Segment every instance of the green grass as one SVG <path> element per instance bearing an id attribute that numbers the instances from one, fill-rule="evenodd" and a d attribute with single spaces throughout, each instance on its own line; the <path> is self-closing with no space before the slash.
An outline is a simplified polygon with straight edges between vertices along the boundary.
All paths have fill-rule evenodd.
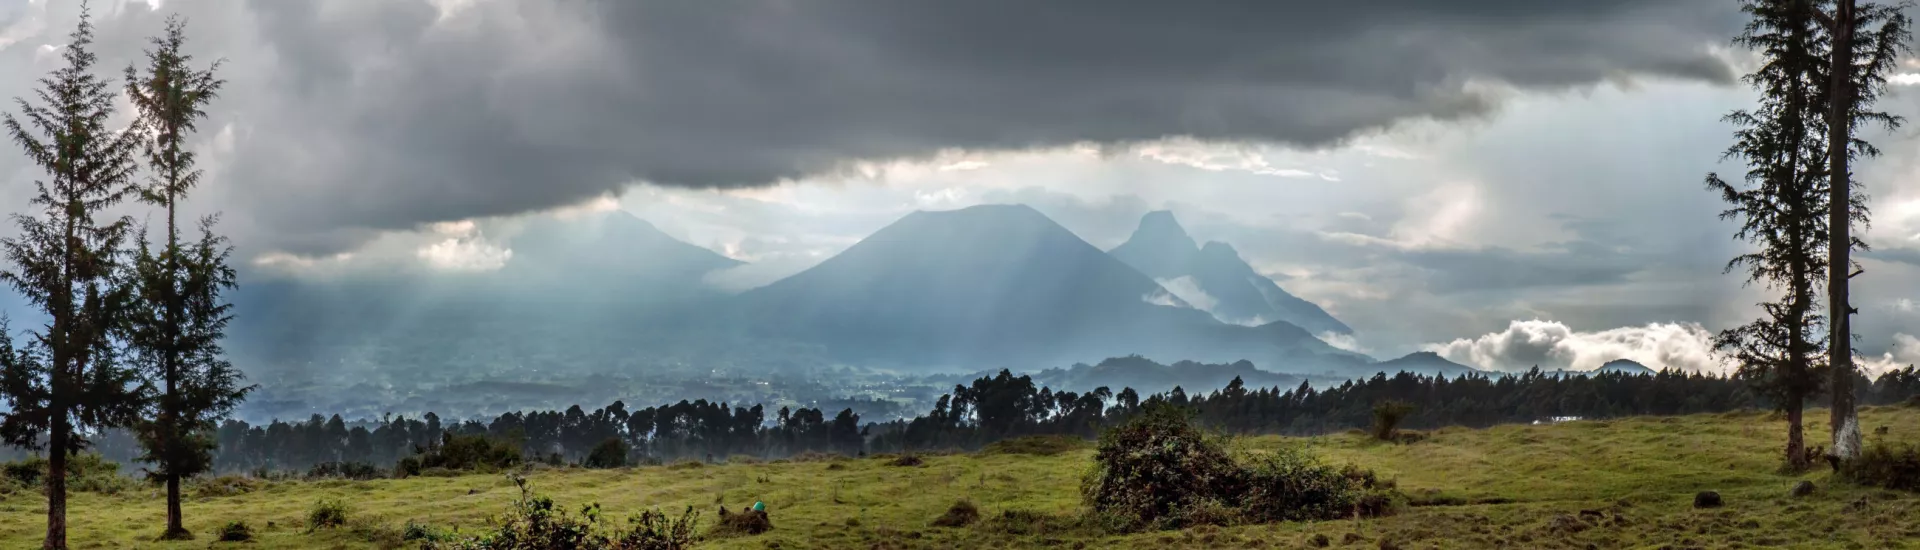
<path id="1" fill-rule="evenodd" d="M 765 500 L 776 530 L 757 536 L 706 540 L 704 548 L 930 548 L 965 547 L 1301 548 L 1315 535 L 1326 535 L 1334 547 L 1379 548 L 1383 539 L 1405 548 L 1920 548 L 1920 496 L 1830 483 L 1825 468 L 1800 477 L 1777 474 L 1785 423 L 1761 413 L 1733 413 L 1670 418 L 1639 418 L 1533 426 L 1436 430 L 1418 444 L 1387 444 L 1354 433 L 1305 439 L 1324 458 L 1375 468 L 1422 504 L 1382 519 L 1194 529 L 1112 536 L 1079 525 L 1079 479 L 1089 465 L 1090 447 L 1051 454 L 992 453 L 927 457 L 923 466 L 899 468 L 886 458 L 709 466 L 698 468 L 647 467 L 616 470 L 555 469 L 531 473 L 531 486 L 572 510 L 596 500 L 613 519 L 656 505 L 676 514 L 689 504 L 701 512 L 702 532 L 715 523 L 717 504 L 735 509 Z M 473 531 L 507 507 L 518 491 L 502 474 L 393 480 L 268 483 L 251 493 L 190 499 L 185 505 L 186 524 L 199 538 L 193 542 L 157 543 L 164 516 L 159 490 L 143 488 L 115 495 L 79 494 L 71 502 L 71 539 L 76 548 L 399 548 L 399 530 L 409 521 Z M 0 548 L 36 547 L 43 530 L 44 499 L 29 492 L 0 499 Z M 1920 409 L 1888 407 L 1863 411 L 1865 431 L 1887 425 L 1889 441 L 1920 441 Z M 308 532 L 303 522 L 315 501 L 339 500 L 349 507 L 346 527 Z M 930 526 L 961 498 L 977 504 L 983 520 L 963 529 Z M 218 527 L 236 519 L 249 523 L 257 540 L 249 543 L 213 543 Z M 1728 502 L 1724 509 L 1694 510 L 1691 497 L 1699 490 L 1718 490 Z M 1787 490 L 1802 478 L 1821 487 L 1811 498 L 1791 499 Z M 1280 445 L 1278 437 L 1239 440 L 1243 453 Z M 1824 440 L 1824 429 L 1809 425 L 1810 440 Z M 1824 410 L 1806 416 L 1824 421 Z"/>

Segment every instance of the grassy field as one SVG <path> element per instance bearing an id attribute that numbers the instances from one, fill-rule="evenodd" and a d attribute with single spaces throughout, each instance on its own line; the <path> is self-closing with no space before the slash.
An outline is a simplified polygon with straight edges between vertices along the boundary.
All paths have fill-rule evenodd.
<path id="1" fill-rule="evenodd" d="M 595 501 L 616 519 L 655 505 L 676 513 L 689 504 L 699 510 L 704 531 L 721 502 L 733 509 L 765 500 L 776 530 L 757 536 L 705 540 L 702 548 L 939 548 L 1060 547 L 1073 548 L 1302 548 L 1322 534 L 1337 548 L 1920 548 L 1920 496 L 1832 484 L 1824 470 L 1799 477 L 1776 474 L 1785 423 L 1760 412 L 1722 414 L 1435 431 L 1418 444 L 1384 444 L 1351 433 L 1303 440 L 1329 461 L 1358 463 L 1393 479 L 1418 504 L 1382 519 L 1195 529 L 1106 536 L 1077 522 L 1079 477 L 1089 466 L 1090 448 L 1050 456 L 999 454 L 930 456 L 918 467 L 893 466 L 885 459 L 637 468 L 622 470 L 557 469 L 532 472 L 531 485 L 571 509 Z M 399 548 L 400 527 L 410 521 L 474 530 L 505 509 L 519 492 L 503 474 L 369 481 L 277 482 L 231 496 L 194 496 L 184 505 L 188 526 L 202 538 L 195 542 L 154 543 L 164 516 L 159 492 L 144 489 L 117 495 L 79 494 L 72 501 L 72 540 L 77 548 L 208 548 L 217 525 L 244 519 L 255 528 L 256 543 L 217 543 L 213 547 L 304 548 Z M 36 548 L 43 529 L 43 498 L 28 493 L 0 500 L 0 548 Z M 1867 433 L 1885 425 L 1889 441 L 1920 442 L 1920 408 L 1876 408 L 1861 414 Z M 348 526 L 308 533 L 302 524 L 309 508 L 320 498 L 345 500 L 350 508 Z M 929 524 L 959 498 L 977 503 L 986 519 L 968 528 L 938 528 Z M 1695 510 L 1691 499 L 1700 490 L 1716 490 L 1727 500 L 1723 508 Z M 1257 452 L 1286 442 L 1271 437 L 1239 440 L 1241 451 Z M 1791 498 L 1788 488 L 1803 478 L 1820 487 L 1812 497 Z M 1810 424 L 1824 425 L 1825 411 L 1812 411 Z M 1821 440 L 1825 430 L 1810 425 L 1809 439 Z"/>

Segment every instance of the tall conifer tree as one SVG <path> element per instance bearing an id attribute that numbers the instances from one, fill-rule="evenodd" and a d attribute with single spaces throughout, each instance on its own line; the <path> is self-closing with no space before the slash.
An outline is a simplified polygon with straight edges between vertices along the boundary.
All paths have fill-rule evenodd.
<path id="1" fill-rule="evenodd" d="M 29 203 L 39 211 L 12 215 L 20 234 L 0 241 L 10 265 L 0 277 L 46 314 L 48 324 L 29 332 L 24 345 L 14 347 L 9 334 L 0 334 L 0 389 L 11 410 L 0 415 L 0 437 L 11 445 L 48 449 L 46 548 L 66 548 L 67 458 L 88 446 L 84 432 L 130 424 L 144 398 L 138 373 L 118 360 L 114 336 L 133 294 L 124 277 L 124 246 L 132 220 L 125 218 L 100 220 L 97 216 L 127 198 L 139 148 L 136 134 L 112 126 L 117 92 L 111 81 L 94 76 L 93 29 L 83 4 L 80 21 L 63 53 L 64 65 L 39 81 L 38 104 L 16 98 L 19 114 L 7 113 L 2 122 L 10 137 L 45 174 Z"/>
<path id="2" fill-rule="evenodd" d="M 138 111 L 149 181 L 138 190 L 141 200 L 164 210 L 165 231 L 156 254 L 142 233 L 135 259 L 139 297 L 135 314 L 129 317 L 129 342 L 138 362 L 158 391 L 150 418 L 138 425 L 137 430 L 144 452 L 141 459 L 154 465 L 148 475 L 166 486 L 167 523 L 163 537 L 171 539 L 192 538 L 183 524 L 180 502 L 180 482 L 211 469 L 217 422 L 242 401 L 251 388 L 240 386 L 241 376 L 223 357 L 219 342 L 230 319 L 230 307 L 219 295 L 234 284 L 235 272 L 228 264 L 230 246 L 212 231 L 214 217 L 201 219 L 199 241 L 183 244 L 178 220 L 180 204 L 203 174 L 195 166 L 196 156 L 187 143 L 223 83 L 214 73 L 219 63 L 197 70 L 184 50 L 184 21 L 170 17 L 163 36 L 153 38 L 144 72 L 127 67 L 127 94 Z"/>
<path id="3" fill-rule="evenodd" d="M 1828 226 L 1822 217 L 1826 204 L 1826 163 L 1822 100 L 1826 59 L 1816 0 L 1746 0 L 1741 8 L 1752 18 L 1735 43 L 1759 52 L 1764 63 L 1743 79 L 1762 94 L 1756 108 L 1733 112 L 1725 118 L 1737 126 L 1736 141 L 1725 156 L 1746 162 L 1745 185 L 1736 185 L 1710 173 L 1706 185 L 1731 205 L 1720 217 L 1741 221 L 1735 237 L 1756 244 L 1757 250 L 1733 258 L 1726 270 L 1744 269 L 1749 283 L 1758 283 L 1781 294 L 1776 301 L 1760 304 L 1765 317 L 1719 334 L 1715 346 L 1739 362 L 1739 373 L 1787 414 L 1789 429 L 1785 453 L 1789 469 L 1800 470 L 1806 467 L 1803 414 L 1805 401 L 1818 392 L 1822 384 L 1820 354 L 1824 345 L 1816 294 L 1825 265 L 1824 249 Z"/>

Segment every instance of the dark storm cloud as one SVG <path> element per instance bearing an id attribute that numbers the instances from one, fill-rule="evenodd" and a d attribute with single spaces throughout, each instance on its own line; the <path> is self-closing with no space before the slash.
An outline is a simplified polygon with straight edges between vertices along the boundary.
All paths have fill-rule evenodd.
<path id="1" fill-rule="evenodd" d="M 412 227 L 425 222 L 514 213 L 578 202 L 638 181 L 689 187 L 755 186 L 835 170 L 851 160 L 915 157 L 947 148 L 994 150 L 1083 142 L 1124 143 L 1178 135 L 1319 147 L 1409 118 L 1464 118 L 1487 112 L 1494 100 L 1463 86 L 1470 81 L 1495 81 L 1533 90 L 1581 86 L 1625 74 L 1726 82 L 1730 71 L 1706 49 L 1737 29 L 1738 15 L 1729 3 L 1706 0 L 1584 0 L 1160 2 L 975 0 L 966 2 L 533 0 L 513 1 L 337 0 L 171 0 L 162 9 L 187 13 L 204 54 L 229 58 L 230 90 L 222 119 L 240 123 L 232 165 L 221 174 L 235 209 L 248 211 L 282 248 L 319 252 L 365 238 L 356 230 Z M 113 17 L 151 19 L 138 2 Z M 106 21 L 103 30 L 140 27 Z M 64 33 L 70 17 L 49 25 Z"/>

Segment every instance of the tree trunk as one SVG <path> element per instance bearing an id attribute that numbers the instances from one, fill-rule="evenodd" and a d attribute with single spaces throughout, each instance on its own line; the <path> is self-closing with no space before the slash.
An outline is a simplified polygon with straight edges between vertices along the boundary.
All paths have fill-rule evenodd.
<path id="1" fill-rule="evenodd" d="M 1797 396 L 1789 399 L 1786 405 L 1786 414 L 1788 422 L 1787 462 L 1791 471 L 1800 472 L 1807 470 L 1810 464 L 1806 455 L 1803 421 L 1804 414 L 1804 400 Z"/>
<path id="2" fill-rule="evenodd" d="M 1828 149 L 1830 167 L 1829 242 L 1829 354 L 1832 404 L 1830 421 L 1833 438 L 1831 450 L 1834 456 L 1844 460 L 1857 456 L 1860 441 L 1852 390 L 1854 370 L 1851 345 L 1849 289 L 1851 236 L 1850 145 L 1854 93 L 1852 89 L 1855 4 L 1854 0 L 1838 0 L 1833 19 L 1830 76 L 1829 134 Z"/>
<path id="3" fill-rule="evenodd" d="M 181 510 L 180 489 L 180 477 L 176 475 L 168 475 L 166 479 L 167 499 L 167 526 L 165 532 L 165 538 L 169 540 L 183 540 L 191 538 L 190 532 L 184 528 Z"/>
<path id="4" fill-rule="evenodd" d="M 66 486 L 70 429 L 63 415 L 55 420 L 50 432 L 48 458 L 48 474 L 46 478 L 46 488 L 48 501 L 47 516 L 47 529 L 43 545 L 43 550 L 62 550 L 66 549 Z"/>

